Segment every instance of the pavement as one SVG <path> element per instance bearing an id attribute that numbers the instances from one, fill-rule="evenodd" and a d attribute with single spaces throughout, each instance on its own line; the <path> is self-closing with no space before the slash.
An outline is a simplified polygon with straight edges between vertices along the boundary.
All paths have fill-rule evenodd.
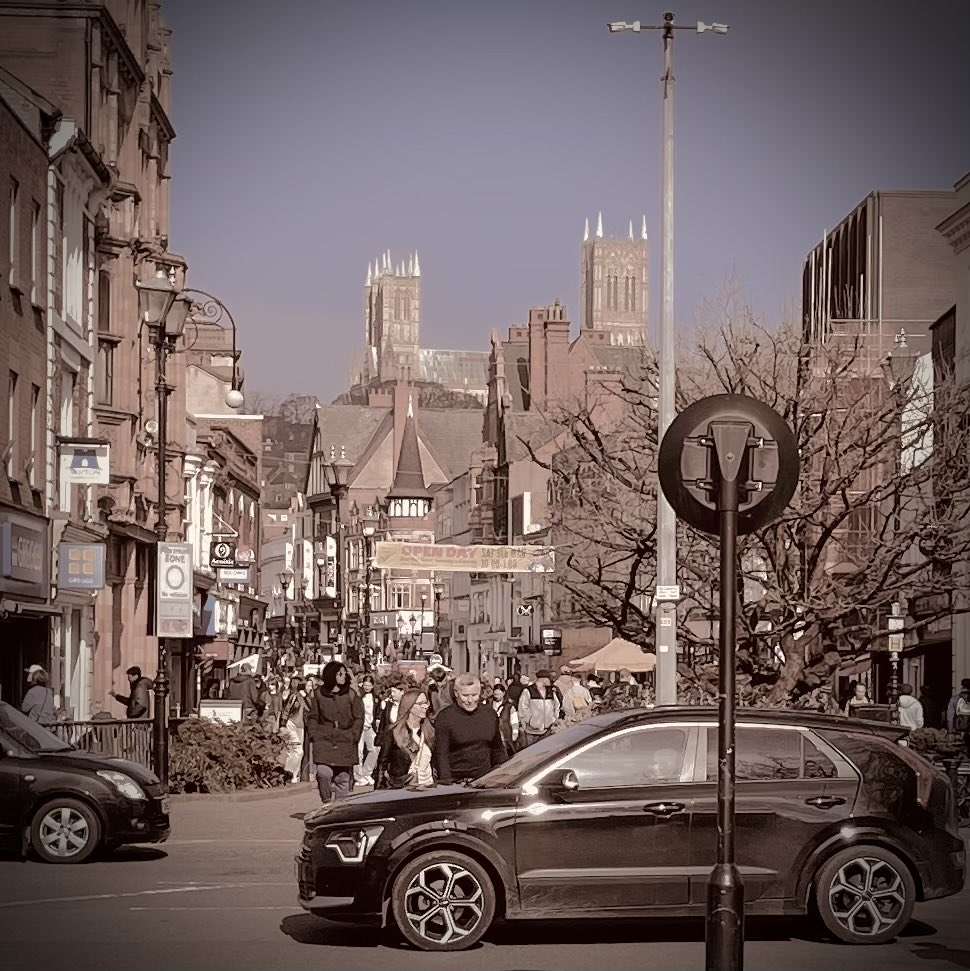
<path id="1" fill-rule="evenodd" d="M 320 803 L 311 786 L 296 786 L 258 799 L 179 798 L 172 803 L 173 838 L 159 847 L 126 847 L 106 859 L 79 866 L 53 866 L 0 857 L 0 967 L 18 971 L 132 971 L 219 969 L 454 969 L 505 971 L 512 969 L 699 969 L 705 964 L 703 921 L 522 922 L 497 925 L 480 945 L 458 956 L 420 953 L 406 948 L 391 934 L 330 923 L 304 913 L 297 904 L 292 860 L 302 834 L 302 816 Z M 819 941 L 805 920 L 748 920 L 746 927 L 745 964 L 748 971 L 774 971 L 779 968 L 860 971 L 908 969 L 970 969 L 970 890 L 958 896 L 918 905 L 914 920 L 897 942 L 879 947 L 848 947 Z"/>

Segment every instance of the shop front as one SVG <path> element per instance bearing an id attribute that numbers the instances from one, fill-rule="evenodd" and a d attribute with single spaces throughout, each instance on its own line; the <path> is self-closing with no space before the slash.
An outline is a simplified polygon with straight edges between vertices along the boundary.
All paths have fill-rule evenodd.
<path id="1" fill-rule="evenodd" d="M 46 519 L 0 503 L 0 698 L 13 704 L 19 704 L 27 688 L 25 669 L 36 663 L 49 670 L 51 665 L 50 634 L 52 616 L 60 612 L 50 604 L 50 522 Z"/>

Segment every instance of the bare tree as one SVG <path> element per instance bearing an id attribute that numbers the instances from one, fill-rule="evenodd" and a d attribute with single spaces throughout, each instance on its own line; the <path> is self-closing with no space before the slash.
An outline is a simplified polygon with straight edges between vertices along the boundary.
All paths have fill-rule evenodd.
<path id="1" fill-rule="evenodd" d="M 316 404 L 318 400 L 315 395 L 300 393 L 293 393 L 285 397 L 279 406 L 278 413 L 279 417 L 295 424 L 309 424 L 314 420 Z"/>
<path id="2" fill-rule="evenodd" d="M 245 395 L 245 408 L 249 414 L 260 414 L 268 416 L 274 416 L 278 414 L 280 405 L 282 401 L 282 396 L 275 393 L 256 390 L 250 391 L 246 390 Z"/>
<path id="3" fill-rule="evenodd" d="M 749 394 L 776 409 L 794 430 L 801 460 L 798 491 L 779 521 L 742 539 L 738 642 L 739 688 L 746 703 L 784 704 L 832 674 L 842 653 L 856 654 L 884 644 L 894 603 L 902 603 L 909 642 L 953 611 L 963 574 L 954 565 L 970 560 L 970 530 L 965 443 L 970 421 L 968 394 L 948 374 L 928 382 L 924 360 L 912 374 L 892 373 L 871 338 L 834 340 L 825 346 L 805 347 L 795 327 L 768 328 L 726 303 L 720 319 L 703 331 L 678 374 L 678 407 L 711 393 Z M 548 464 L 554 491 L 553 534 L 560 553 L 556 582 L 583 616 L 641 644 L 654 643 L 653 619 L 645 598 L 655 585 L 656 434 L 655 363 L 647 360 L 640 378 L 616 383 L 611 390 L 620 406 L 608 410 L 608 423 L 594 409 L 575 407 L 555 416 L 564 433 L 562 451 Z M 718 603 L 717 542 L 681 524 L 677 567 L 682 591 L 680 634 L 686 649 L 680 680 L 687 693 L 712 696 L 716 682 L 716 627 Z"/>

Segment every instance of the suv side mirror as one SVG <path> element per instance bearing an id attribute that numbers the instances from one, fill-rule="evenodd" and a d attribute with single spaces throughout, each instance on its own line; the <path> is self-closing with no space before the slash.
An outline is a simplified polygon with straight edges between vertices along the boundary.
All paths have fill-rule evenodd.
<path id="1" fill-rule="evenodd" d="M 545 795 L 553 797 L 569 792 L 577 791 L 580 787 L 578 778 L 574 770 L 565 768 L 560 768 L 547 775 L 539 784 L 540 791 Z"/>

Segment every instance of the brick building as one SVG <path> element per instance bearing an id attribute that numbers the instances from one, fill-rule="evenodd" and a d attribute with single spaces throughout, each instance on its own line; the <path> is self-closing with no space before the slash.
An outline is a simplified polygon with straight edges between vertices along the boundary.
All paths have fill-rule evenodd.
<path id="1" fill-rule="evenodd" d="M 53 111 L 40 111 L 6 83 L 0 85 L 0 186 L 4 206 L 0 229 L 0 452 L 0 668 L 0 686 L 4 700 L 19 702 L 24 690 L 24 669 L 31 663 L 49 666 L 50 617 L 50 523 L 46 509 L 47 339 L 45 316 L 48 250 L 46 228 L 49 141 L 54 122 Z"/>

